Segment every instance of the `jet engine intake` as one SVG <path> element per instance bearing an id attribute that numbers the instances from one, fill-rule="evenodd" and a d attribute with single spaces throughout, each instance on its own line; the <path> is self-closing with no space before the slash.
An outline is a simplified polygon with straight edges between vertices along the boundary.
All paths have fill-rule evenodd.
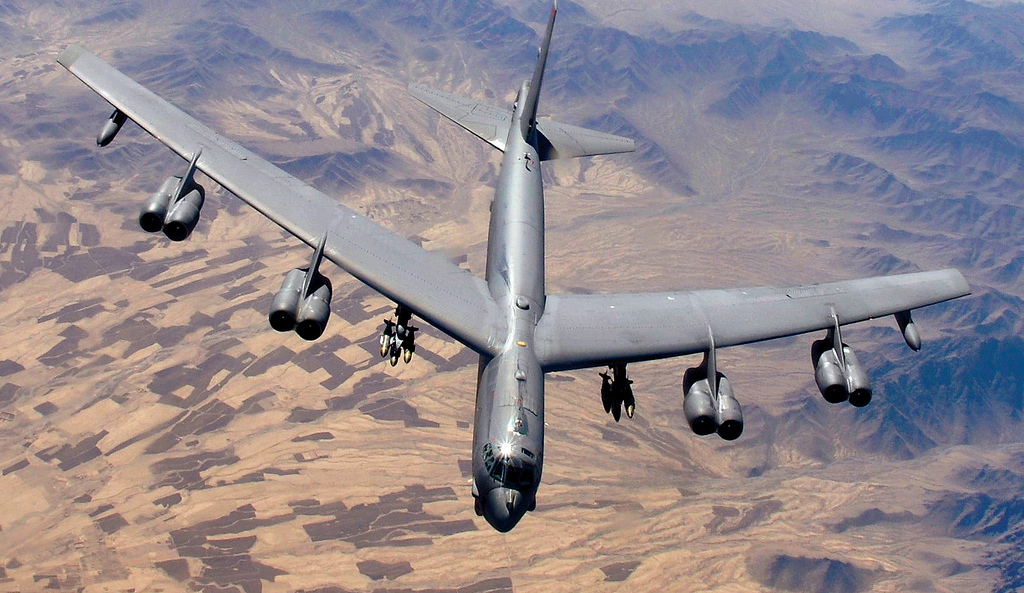
<path id="1" fill-rule="evenodd" d="M 842 359 L 841 361 L 833 344 L 834 333 L 830 332 L 825 339 L 815 341 L 812 345 L 811 355 L 815 368 L 815 380 L 819 390 L 827 402 L 835 404 L 845 401 L 856 407 L 866 406 L 871 400 L 872 392 L 870 380 L 860 364 L 853 350 L 845 343 L 841 345 Z"/>
<path id="2" fill-rule="evenodd" d="M 293 269 L 287 273 L 280 289 L 272 301 L 269 316 L 269 321 L 272 328 L 280 332 L 287 332 L 295 329 L 299 312 L 299 306 L 302 299 L 302 292 L 306 271 L 301 269 Z"/>
<path id="3" fill-rule="evenodd" d="M 683 383 L 684 391 L 684 412 L 692 431 L 699 436 L 707 435 L 717 432 L 720 438 L 729 441 L 739 438 L 743 431 L 743 421 L 741 405 L 735 397 L 731 384 L 724 374 L 717 371 L 717 361 L 714 337 L 709 326 L 709 346 L 700 365 L 689 369 L 684 373 Z"/>
<path id="4" fill-rule="evenodd" d="M 188 237 L 197 224 L 205 199 L 205 189 L 193 180 L 201 153 L 201 148 L 193 156 L 186 173 L 182 176 L 172 176 L 167 178 L 156 193 L 144 203 L 139 216 L 139 224 L 145 232 L 155 232 L 162 229 L 165 235 L 173 241 L 182 241 Z M 110 121 L 116 123 L 119 111 L 115 111 Z"/>
<path id="5" fill-rule="evenodd" d="M 847 400 L 849 396 L 846 377 L 840 365 L 831 341 L 826 338 L 812 343 L 811 355 L 815 368 L 815 381 L 820 392 L 826 401 L 833 404 L 840 403 Z"/>
<path id="6" fill-rule="evenodd" d="M 332 295 L 332 288 L 330 280 L 316 272 L 310 282 L 309 293 L 302 302 L 296 318 L 296 331 L 301 338 L 310 341 L 318 339 L 324 332 L 331 313 L 330 306 Z"/>
<path id="7" fill-rule="evenodd" d="M 332 295 L 332 286 L 329 279 L 317 272 L 309 279 L 308 294 L 304 294 L 309 271 L 305 269 L 293 269 L 287 273 L 280 289 L 273 299 L 268 317 L 272 328 L 280 332 L 294 331 L 305 340 L 312 341 L 318 339 L 323 333 L 329 320 Z"/>
<path id="8" fill-rule="evenodd" d="M 729 441 L 736 440 L 743 432 L 743 418 L 740 404 L 734 396 L 731 385 L 726 377 L 718 372 L 718 404 L 716 408 L 716 421 L 718 425 L 717 434 L 723 439 Z"/>
<path id="9" fill-rule="evenodd" d="M 869 379 L 851 348 L 844 344 L 843 348 L 846 365 L 846 372 L 847 384 L 849 395 L 849 403 L 856 407 L 862 407 L 867 405 L 871 401 L 872 395 L 872 390 Z"/>
<path id="10" fill-rule="evenodd" d="M 684 413 L 692 431 L 699 436 L 704 436 L 718 431 L 718 424 L 716 412 L 716 403 L 713 397 L 711 387 L 707 379 L 703 368 L 697 367 L 686 370 L 684 377 Z"/>
<path id="11" fill-rule="evenodd" d="M 151 233 L 160 231 L 163 227 L 170 203 L 181 181 L 180 177 L 170 175 L 160 187 L 158 191 L 154 194 L 144 203 L 140 213 L 139 220 L 140 227 L 145 231 Z"/>
<path id="12" fill-rule="evenodd" d="M 201 185 L 193 184 L 192 189 L 171 206 L 163 225 L 164 234 L 171 240 L 178 242 L 185 240 L 192 232 L 199 220 L 200 212 L 205 200 L 205 192 Z"/>

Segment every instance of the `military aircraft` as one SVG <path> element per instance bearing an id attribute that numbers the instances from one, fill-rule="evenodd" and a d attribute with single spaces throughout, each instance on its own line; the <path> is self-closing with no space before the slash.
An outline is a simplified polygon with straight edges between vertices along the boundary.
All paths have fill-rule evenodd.
<path id="1" fill-rule="evenodd" d="M 635 405 L 626 364 L 703 352 L 703 362 L 684 373 L 684 414 L 697 435 L 717 434 L 727 440 L 738 438 L 743 428 L 742 409 L 726 376 L 717 369 L 716 351 L 720 348 L 822 330 L 827 333 L 811 347 L 815 380 L 826 401 L 863 406 L 871 399 L 871 386 L 853 351 L 842 339 L 843 325 L 893 314 L 907 344 L 916 351 L 921 341 L 910 310 L 965 295 L 970 292 L 964 277 L 954 269 L 801 286 L 623 294 L 548 294 L 545 288 L 544 211 L 541 165 L 545 160 L 633 151 L 633 140 L 536 117 L 537 107 L 558 4 L 551 9 L 532 79 L 523 82 L 510 112 L 413 83 L 410 94 L 504 153 L 491 210 L 485 279 L 478 277 L 365 218 L 190 117 L 84 49 L 70 45 L 57 61 L 115 107 L 96 141 L 104 147 L 129 118 L 189 163 L 182 176 L 170 176 L 142 206 L 139 223 L 146 232 L 162 232 L 172 241 L 184 241 L 196 227 L 206 194 L 193 177 L 198 170 L 314 249 L 309 267 L 289 271 L 270 308 L 270 325 L 279 332 L 295 331 L 307 341 L 321 337 L 330 315 L 331 283 L 318 271 L 324 257 L 397 304 L 395 320 L 387 320 L 381 336 L 381 355 L 394 364 L 411 359 L 415 344 L 414 315 L 479 354 L 473 453 L 472 491 L 476 509 L 497 531 L 508 532 L 535 506 L 543 462 L 545 373 L 608 366 L 600 389 L 604 406 L 618 421 L 623 407 L 631 418 Z"/>

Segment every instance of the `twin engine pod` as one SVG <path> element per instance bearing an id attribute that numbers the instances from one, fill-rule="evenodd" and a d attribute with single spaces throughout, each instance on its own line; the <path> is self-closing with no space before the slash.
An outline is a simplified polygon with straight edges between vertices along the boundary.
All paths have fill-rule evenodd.
<path id="1" fill-rule="evenodd" d="M 743 420 L 741 406 L 735 397 L 731 386 L 724 374 L 715 372 L 716 384 L 712 390 L 705 364 L 703 366 L 689 369 L 684 373 L 684 413 L 689 424 L 694 433 L 700 436 L 708 435 L 716 432 L 722 439 L 730 441 L 738 438 L 743 430 Z"/>
<path id="2" fill-rule="evenodd" d="M 316 340 L 323 334 L 330 316 L 330 306 L 332 295 L 332 287 L 329 279 L 317 272 L 304 269 L 294 269 L 287 273 L 280 289 L 273 300 L 269 315 L 269 321 L 272 328 L 280 332 L 296 331 L 299 336 L 308 341 Z"/>
<path id="3" fill-rule="evenodd" d="M 195 182 L 186 183 L 182 177 L 172 176 L 167 178 L 158 191 L 144 203 L 139 218 L 139 224 L 144 231 L 153 233 L 162 230 L 171 241 L 182 241 L 190 235 L 198 222 L 205 199 L 205 189 Z"/>
<path id="4" fill-rule="evenodd" d="M 868 376 L 861 366 L 853 350 L 845 342 L 841 346 L 841 355 L 834 346 L 830 335 L 823 339 L 813 342 L 811 350 L 811 357 L 815 372 L 815 381 L 819 390 L 826 401 L 833 404 L 841 403 L 845 401 L 856 407 L 866 406 L 872 399 L 872 390 Z"/>

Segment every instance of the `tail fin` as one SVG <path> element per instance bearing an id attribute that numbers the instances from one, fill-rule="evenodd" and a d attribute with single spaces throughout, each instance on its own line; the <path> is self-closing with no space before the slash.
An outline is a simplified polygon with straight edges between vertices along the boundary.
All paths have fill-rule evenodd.
<path id="1" fill-rule="evenodd" d="M 436 90 L 422 85 L 410 84 L 409 91 L 413 96 L 441 114 L 500 150 L 504 152 L 511 123 L 510 112 L 501 109 L 488 106 L 471 99 Z M 629 152 L 635 149 L 634 140 L 544 119 L 535 122 L 537 146 L 541 160 Z"/>
<path id="2" fill-rule="evenodd" d="M 521 135 L 528 140 L 536 130 L 536 141 L 540 159 L 545 160 L 627 152 L 635 150 L 635 142 L 631 139 L 547 120 L 538 121 L 536 117 L 537 105 L 557 11 L 557 0 L 554 0 L 532 79 L 529 83 L 525 98 L 519 97 L 522 101 L 519 122 Z M 507 139 L 512 125 L 507 111 L 484 105 L 474 100 L 443 92 L 419 84 L 410 84 L 409 91 L 412 95 L 441 114 L 500 150 L 505 152 Z"/>
<path id="3" fill-rule="evenodd" d="M 554 1 L 545 33 L 539 51 L 539 55 L 525 100 L 520 124 L 523 136 L 527 138 L 535 123 L 538 98 L 542 83 L 543 75 L 552 35 L 554 23 L 557 11 L 557 0 Z"/>

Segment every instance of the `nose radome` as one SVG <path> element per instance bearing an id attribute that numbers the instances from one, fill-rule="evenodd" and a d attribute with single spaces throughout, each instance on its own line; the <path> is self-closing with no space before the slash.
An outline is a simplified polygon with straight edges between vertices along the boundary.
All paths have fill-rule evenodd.
<path id="1" fill-rule="evenodd" d="M 487 491 L 484 507 L 484 517 L 490 525 L 500 532 L 508 532 L 514 527 L 526 512 L 523 495 L 517 490 L 500 487 Z"/>

